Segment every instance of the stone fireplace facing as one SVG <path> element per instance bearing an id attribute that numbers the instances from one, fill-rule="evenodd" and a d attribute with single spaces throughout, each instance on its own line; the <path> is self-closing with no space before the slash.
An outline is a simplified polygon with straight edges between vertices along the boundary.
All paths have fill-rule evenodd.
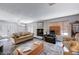
<path id="1" fill-rule="evenodd" d="M 43 27 L 44 28 L 43 24 L 44 26 L 43 22 L 38 22 L 37 25 L 37 36 L 43 36 L 45 34 L 43 33 L 44 31 Z"/>

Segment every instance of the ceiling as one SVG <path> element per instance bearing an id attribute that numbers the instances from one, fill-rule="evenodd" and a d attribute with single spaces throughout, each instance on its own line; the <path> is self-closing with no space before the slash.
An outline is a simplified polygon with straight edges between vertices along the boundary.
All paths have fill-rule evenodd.
<path id="1" fill-rule="evenodd" d="M 28 23 L 40 20 L 46 20 L 60 17 L 72 15 L 79 14 L 79 4 L 77 3 L 56 3 L 52 5 L 50 5 L 47 3 L 0 3 L 0 20 L 5 20 L 11 22 L 18 22 L 19 21 Z"/>

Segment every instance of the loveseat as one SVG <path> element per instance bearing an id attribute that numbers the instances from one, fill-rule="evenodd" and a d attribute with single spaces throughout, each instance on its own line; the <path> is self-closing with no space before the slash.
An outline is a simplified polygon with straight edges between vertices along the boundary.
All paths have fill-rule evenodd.
<path id="1" fill-rule="evenodd" d="M 15 44 L 20 43 L 24 41 L 33 39 L 33 33 L 27 32 L 21 32 L 19 33 L 13 33 L 12 38 L 14 39 L 15 43 Z"/>
<path id="2" fill-rule="evenodd" d="M 76 39 L 75 38 L 65 37 L 63 42 L 64 46 L 66 46 L 68 48 L 69 52 L 67 52 L 67 54 L 73 54 L 77 52 L 79 52 L 79 41 L 76 41 Z M 74 53 L 73 52 L 74 52 Z"/>

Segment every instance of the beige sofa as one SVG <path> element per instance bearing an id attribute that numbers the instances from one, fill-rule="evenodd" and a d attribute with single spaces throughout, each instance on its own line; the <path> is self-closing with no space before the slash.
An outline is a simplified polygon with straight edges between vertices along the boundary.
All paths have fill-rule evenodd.
<path id="1" fill-rule="evenodd" d="M 28 32 L 24 33 L 26 32 L 21 32 L 19 33 L 13 33 L 12 38 L 14 39 L 15 43 L 15 44 L 20 43 L 27 40 L 33 39 L 33 33 Z"/>
<path id="2" fill-rule="evenodd" d="M 66 46 L 69 50 L 69 52 L 65 52 L 65 54 L 68 54 L 66 55 L 71 54 L 74 52 L 79 52 L 79 42 L 75 40 L 77 39 L 73 38 L 68 37 L 70 38 L 66 37 L 65 37 L 63 42 L 64 46 Z"/>

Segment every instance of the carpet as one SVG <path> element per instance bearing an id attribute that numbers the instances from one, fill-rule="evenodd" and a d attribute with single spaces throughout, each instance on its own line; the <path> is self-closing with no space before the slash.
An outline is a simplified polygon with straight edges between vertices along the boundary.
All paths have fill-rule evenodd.
<path id="1" fill-rule="evenodd" d="M 32 47 L 33 43 L 33 42 L 40 41 L 44 43 L 44 51 L 39 55 L 63 55 L 63 48 L 55 44 L 49 43 L 42 40 L 36 39 L 32 39 L 34 40 L 24 42 L 20 44 L 17 45 L 16 49 L 18 49 L 18 48 L 22 50 L 22 49 Z M 59 42 L 58 40 L 56 43 Z M 15 53 L 14 52 L 14 54 L 15 54 Z"/>

